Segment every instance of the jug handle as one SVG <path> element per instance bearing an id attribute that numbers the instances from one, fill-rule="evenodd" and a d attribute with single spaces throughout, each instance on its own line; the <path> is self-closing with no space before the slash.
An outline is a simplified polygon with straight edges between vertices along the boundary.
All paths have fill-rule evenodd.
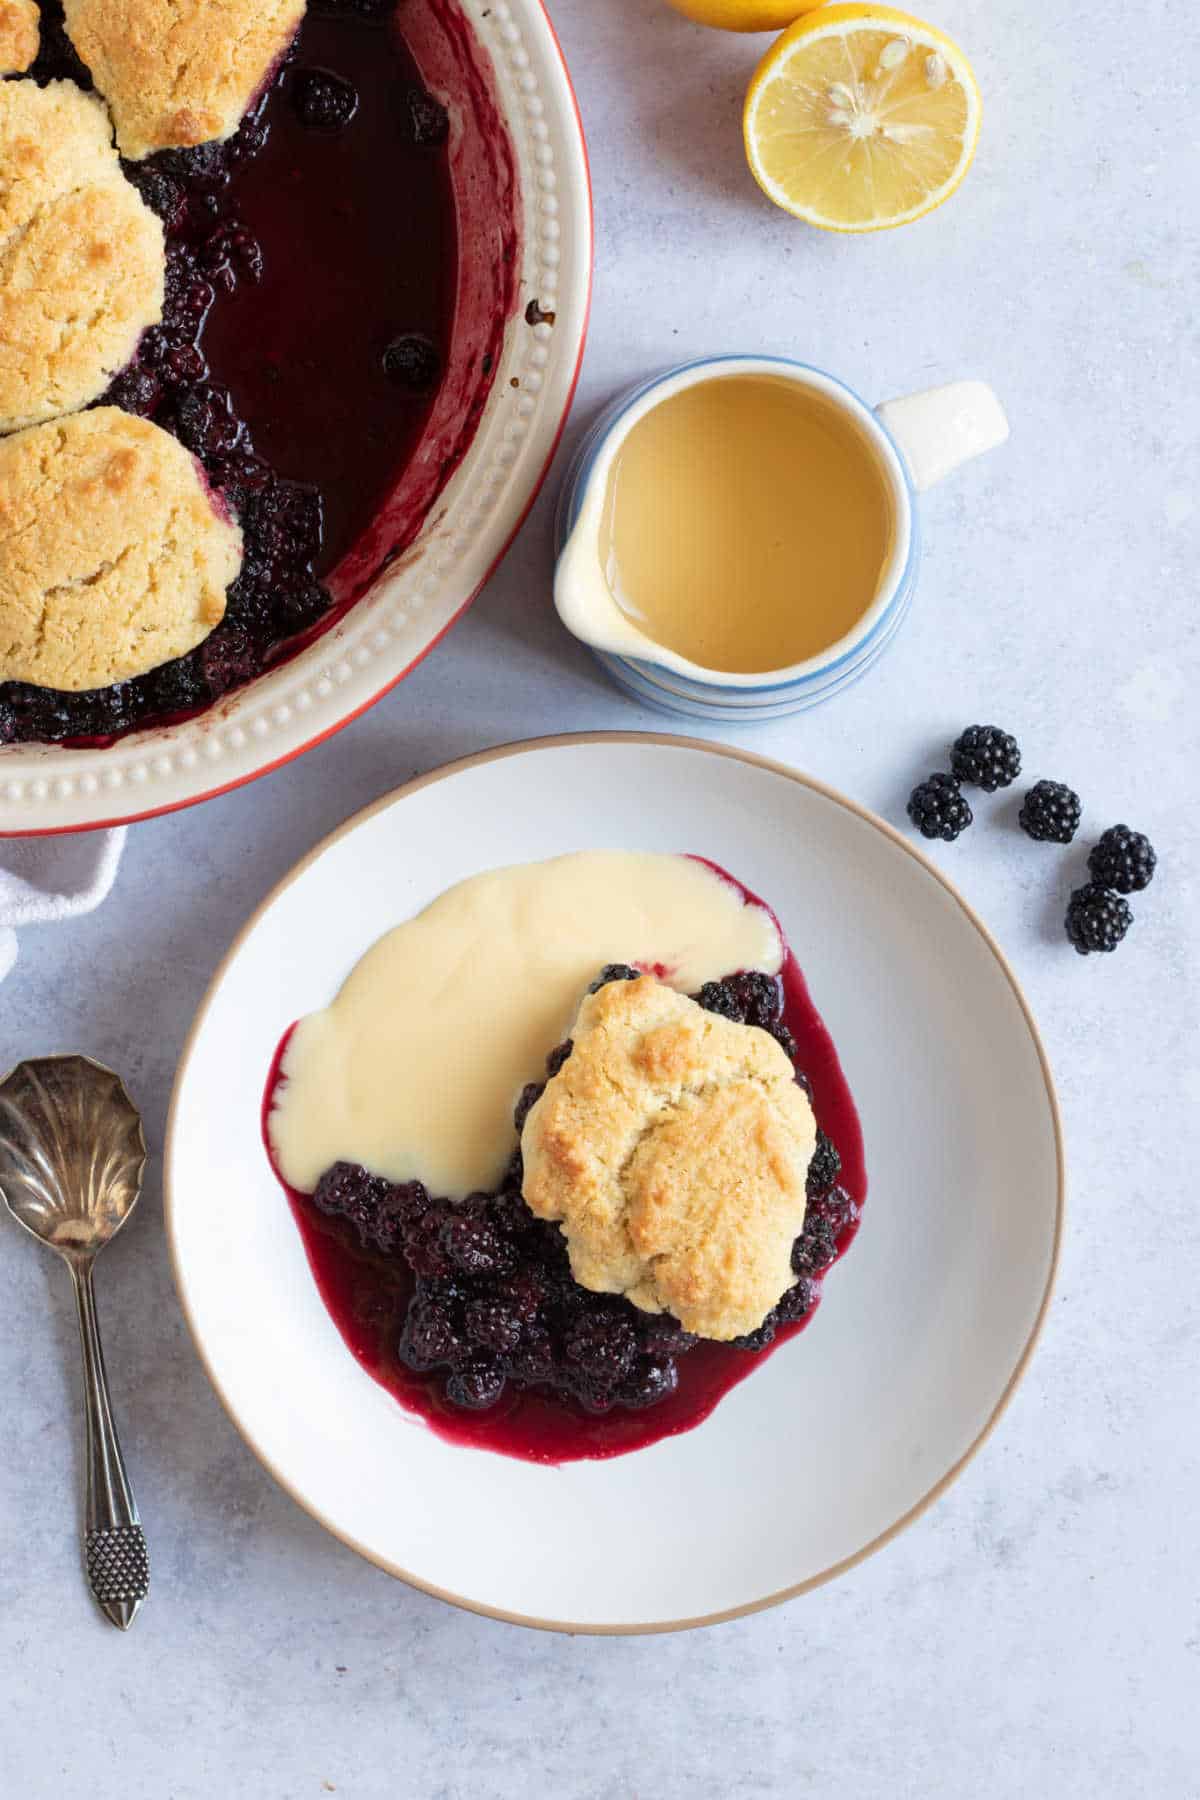
<path id="1" fill-rule="evenodd" d="M 878 418 L 899 446 L 908 465 L 914 486 L 919 492 L 930 488 L 969 460 L 1006 442 L 1011 429 L 1002 406 L 991 386 L 980 380 L 964 380 L 928 389 L 880 404 L 876 409 Z"/>

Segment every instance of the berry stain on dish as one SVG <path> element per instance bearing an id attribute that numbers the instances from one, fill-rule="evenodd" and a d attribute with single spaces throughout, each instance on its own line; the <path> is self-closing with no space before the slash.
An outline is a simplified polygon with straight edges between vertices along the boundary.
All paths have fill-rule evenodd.
<path id="1" fill-rule="evenodd" d="M 418 1179 L 392 1179 L 344 1159 L 325 1166 L 311 1192 L 287 1181 L 280 1163 L 295 1157 L 295 1142 L 281 1157 L 279 1118 L 292 1088 L 292 1111 L 310 1111 L 312 1079 L 296 1087 L 287 1058 L 297 1027 L 290 1028 L 276 1052 L 263 1095 L 262 1128 L 268 1159 L 286 1192 L 322 1300 L 354 1358 L 403 1406 L 449 1442 L 545 1464 L 619 1456 L 693 1428 L 776 1347 L 799 1333 L 816 1312 L 829 1269 L 850 1246 L 859 1225 L 867 1184 L 860 1122 L 833 1044 L 771 909 L 716 865 L 702 858 L 658 857 L 654 862 L 717 877 L 727 911 L 766 923 L 778 972 L 746 969 L 700 982 L 692 996 L 698 1007 L 738 1026 L 756 1025 L 773 1040 L 769 1054 L 789 1060 L 815 1119 L 816 1148 L 807 1164 L 802 1229 L 790 1247 L 790 1284 L 754 1330 L 725 1342 L 696 1336 L 667 1312 L 643 1310 L 622 1293 L 593 1291 L 574 1280 L 563 1227 L 532 1211 L 523 1196 L 522 1131 L 547 1087 L 569 1065 L 572 1040 L 547 1046 L 544 1075 L 513 1092 L 515 1125 L 490 1152 L 501 1159 L 501 1173 L 465 1198 L 440 1198 Z M 609 963 L 590 984 L 589 995 L 612 982 L 637 981 L 641 967 Z M 646 961 L 655 977 L 695 972 L 695 957 L 681 968 L 661 954 Z M 708 946 L 713 957 L 747 939 L 727 934 Z M 368 975 L 377 989 L 385 966 L 377 961 Z M 331 1129 L 346 1132 L 345 1116 Z"/>
<path id="2" fill-rule="evenodd" d="M 242 525 L 245 556 L 220 625 L 191 653 L 107 687 L 72 694 L 16 681 L 0 684 L 0 743 L 36 740 L 90 746 L 200 711 L 300 648 L 336 619 L 378 569 L 415 537 L 436 488 L 408 518 L 399 503 L 400 481 L 429 428 L 443 377 L 451 363 L 459 287 L 459 231 L 447 111 L 427 88 L 386 0 L 315 0 L 283 62 L 232 138 L 124 163 L 125 173 L 162 223 L 167 243 L 163 321 L 144 333 L 135 358 L 100 399 L 163 426 L 199 459 L 210 487 Z M 477 319 L 476 395 L 457 442 L 447 443 L 443 481 L 465 449 L 488 389 L 511 290 L 492 320 Z M 43 5 L 42 45 L 32 78 L 92 84 L 63 30 L 60 5 Z M 382 517 L 395 513 L 397 529 L 368 568 L 354 566 Z"/>

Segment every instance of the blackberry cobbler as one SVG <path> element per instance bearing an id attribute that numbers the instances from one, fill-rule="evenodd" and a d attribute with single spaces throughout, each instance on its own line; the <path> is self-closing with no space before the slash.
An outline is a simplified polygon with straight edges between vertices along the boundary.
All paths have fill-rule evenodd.
<path id="1" fill-rule="evenodd" d="M 524 1087 L 514 1111 L 516 1141 L 499 1183 L 461 1199 L 440 1196 L 418 1181 L 393 1182 L 344 1159 L 325 1169 L 311 1194 L 288 1189 L 325 1302 L 356 1357 L 400 1400 L 454 1440 L 546 1462 L 618 1454 L 697 1424 L 772 1346 L 802 1328 L 818 1305 L 825 1276 L 857 1232 L 865 1188 L 861 1135 L 836 1054 L 789 953 L 779 976 L 747 970 L 705 983 L 688 998 L 631 965 L 608 965 L 593 982 L 577 1016 L 575 1035 L 549 1052 L 543 1078 Z M 631 1156 L 625 1153 L 630 1122 L 654 1086 L 671 1096 Z M 285 1039 L 268 1087 L 263 1125 L 274 1157 L 269 1123 L 287 1053 Z M 617 1176 L 630 1213 L 616 1218 Z M 604 1164 L 613 1144 L 621 1166 Z"/>
<path id="2" fill-rule="evenodd" d="M 200 711 L 286 657 L 328 625 L 414 537 L 436 493 L 466 449 L 489 388 L 514 283 L 516 224 L 498 217 L 491 313 L 478 283 L 469 324 L 476 341 L 460 353 L 453 348 L 461 272 L 448 114 L 428 88 L 397 24 L 396 0 L 279 0 L 247 8 L 248 32 L 276 15 L 288 34 L 233 135 L 145 152 L 145 86 L 136 69 L 122 84 L 116 10 L 83 0 L 43 2 L 38 56 L 19 84 L 98 90 L 114 118 L 123 178 L 161 225 L 160 277 L 154 312 L 132 358 L 94 403 L 135 415 L 170 434 L 198 460 L 217 512 L 241 528 L 241 561 L 219 624 L 185 653 L 96 688 L 0 678 L 0 742 L 95 744 Z M 434 419 L 444 374 L 453 361 L 462 393 L 415 478 L 400 480 Z M 167 0 L 139 0 L 146 22 L 180 17 Z M 404 8 L 404 31 L 422 30 L 423 8 Z M 231 103 L 221 95 L 206 128 L 216 133 Z M 491 129 L 467 120 L 461 130 L 478 138 Z M 510 156 L 497 123 L 496 161 Z M 182 13 L 204 18 L 192 0 L 182 0 Z M 472 137 L 462 154 L 485 156 Z"/>

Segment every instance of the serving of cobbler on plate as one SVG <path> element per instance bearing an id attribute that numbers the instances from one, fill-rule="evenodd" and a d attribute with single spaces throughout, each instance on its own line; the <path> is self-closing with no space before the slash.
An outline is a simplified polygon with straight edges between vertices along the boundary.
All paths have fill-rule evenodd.
<path id="1" fill-rule="evenodd" d="M 857 1233 L 867 1186 L 860 1128 L 836 1054 L 773 913 L 716 866 L 696 858 L 606 850 L 496 870 L 462 883 L 368 951 L 330 1007 L 294 1025 L 280 1047 L 264 1095 L 264 1136 L 273 1167 L 285 1186 L 324 1300 L 352 1354 L 405 1406 L 452 1440 L 543 1463 L 616 1455 L 698 1425 L 762 1357 L 812 1319 L 828 1273 Z M 600 961 L 623 944 L 629 959 Z"/>

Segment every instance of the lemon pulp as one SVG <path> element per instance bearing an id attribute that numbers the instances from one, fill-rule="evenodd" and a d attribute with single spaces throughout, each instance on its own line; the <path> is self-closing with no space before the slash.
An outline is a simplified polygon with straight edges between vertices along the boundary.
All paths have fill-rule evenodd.
<path id="1" fill-rule="evenodd" d="M 812 223 L 845 232 L 877 229 L 917 219 L 947 198 L 961 181 L 975 150 L 981 107 L 974 76 L 964 54 L 938 31 L 903 13 L 881 7 L 835 4 L 800 19 L 767 54 L 750 87 L 745 114 L 746 149 L 755 176 L 773 201 Z"/>

